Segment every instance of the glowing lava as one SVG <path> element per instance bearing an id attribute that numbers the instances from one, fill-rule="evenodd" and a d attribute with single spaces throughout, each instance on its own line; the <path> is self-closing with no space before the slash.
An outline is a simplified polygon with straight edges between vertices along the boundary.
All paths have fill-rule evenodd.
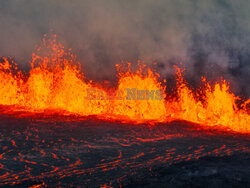
<path id="1" fill-rule="evenodd" d="M 0 65 L 0 104 L 5 105 L 10 111 L 14 111 L 22 109 L 31 112 L 44 112 L 48 113 L 57 112 L 63 114 L 67 114 L 71 113 L 83 116 L 95 115 L 101 118 L 139 123 L 148 122 L 163 122 L 181 119 L 209 126 L 215 126 L 245 133 L 250 133 L 250 128 L 249 124 L 250 116 L 246 105 L 250 103 L 250 100 L 244 102 L 229 91 L 229 85 L 224 81 L 217 83 L 213 86 L 203 79 L 204 85 L 202 94 L 193 92 L 187 85 L 183 78 L 181 69 L 177 68 L 177 97 L 167 98 L 163 91 L 165 91 L 165 86 L 159 81 L 159 75 L 153 72 L 151 69 L 141 65 L 139 71 L 133 72 L 128 68 L 124 73 L 119 64 L 117 67 L 119 80 L 117 88 L 107 89 L 94 85 L 92 81 L 87 81 L 80 69 L 80 65 L 76 60 L 75 56 L 65 49 L 62 44 L 58 43 L 55 38 L 49 38 L 45 37 L 41 47 L 32 56 L 31 69 L 28 75 L 18 70 L 17 65 L 5 58 Z M 236 101 L 241 101 L 241 107 L 237 106 Z M 128 93 L 125 92 L 130 92 L 130 100 L 128 100 Z M 113 96 L 107 99 L 111 92 Z"/>

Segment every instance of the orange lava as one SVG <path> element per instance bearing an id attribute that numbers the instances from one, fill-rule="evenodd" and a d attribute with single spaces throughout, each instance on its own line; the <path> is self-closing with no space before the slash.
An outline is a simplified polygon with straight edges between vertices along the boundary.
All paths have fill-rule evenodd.
<path id="1" fill-rule="evenodd" d="M 61 44 L 56 41 L 56 37 L 45 37 L 41 47 L 32 56 L 31 69 L 28 74 L 18 70 L 17 65 L 5 58 L 0 65 L 0 105 L 6 105 L 5 108 L 9 112 L 17 111 L 21 109 L 30 112 L 46 113 L 75 114 L 83 116 L 95 115 L 101 118 L 112 120 L 119 120 L 125 122 L 143 123 L 144 122 L 163 122 L 172 121 L 178 119 L 186 120 L 208 126 L 215 126 L 230 130 L 246 133 L 250 133 L 250 128 L 249 124 L 250 118 L 248 106 L 250 100 L 244 101 L 229 91 L 229 84 L 225 81 L 212 85 L 203 78 L 203 83 L 202 92 L 195 92 L 190 89 L 183 78 L 181 69 L 177 68 L 176 78 L 177 84 L 177 92 L 175 97 L 166 97 L 165 91 L 165 87 L 160 80 L 159 75 L 146 66 L 140 65 L 140 69 L 135 72 L 131 71 L 128 63 L 126 72 L 121 65 L 117 65 L 118 75 L 119 80 L 116 88 L 106 89 L 93 83 L 92 81 L 87 81 L 84 75 L 81 71 L 80 63 L 77 62 L 75 56 Z M 237 100 L 241 102 L 241 106 L 236 104 Z"/>

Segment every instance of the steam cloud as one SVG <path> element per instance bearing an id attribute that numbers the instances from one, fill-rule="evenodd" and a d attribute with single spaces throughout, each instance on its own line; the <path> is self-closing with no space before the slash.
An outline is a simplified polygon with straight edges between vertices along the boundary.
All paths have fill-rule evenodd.
<path id="1" fill-rule="evenodd" d="M 187 75 L 194 80 L 203 75 L 210 77 L 222 76 L 231 82 L 232 89 L 237 92 L 249 96 L 250 92 L 249 82 L 250 64 L 250 24 L 250 0 L 212 0 L 208 1 L 192 0 L 69 0 L 9 0 L 0 2 L 0 56 L 12 56 L 19 63 L 27 64 L 35 47 L 40 44 L 43 34 L 49 32 L 51 28 L 57 34 L 59 39 L 67 48 L 71 48 L 78 57 L 89 77 L 95 80 L 108 79 L 114 76 L 115 68 L 114 64 L 124 61 L 130 61 L 135 62 L 139 59 L 148 64 L 158 61 L 160 73 L 165 77 L 173 74 L 173 65 L 181 61 L 186 68 Z"/>

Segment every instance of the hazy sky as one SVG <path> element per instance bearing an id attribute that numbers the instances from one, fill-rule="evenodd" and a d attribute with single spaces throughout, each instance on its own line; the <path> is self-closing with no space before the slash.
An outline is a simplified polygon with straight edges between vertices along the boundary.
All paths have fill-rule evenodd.
<path id="1" fill-rule="evenodd" d="M 187 70 L 187 74 L 195 79 L 206 73 L 213 76 L 223 76 L 232 82 L 233 88 L 243 90 L 250 94 L 249 82 L 250 64 L 250 0 L 244 0 L 130 0 L 7 0 L 0 0 L 0 56 L 13 56 L 17 62 L 25 64 L 29 62 L 33 50 L 39 45 L 44 34 L 53 29 L 58 36 L 59 41 L 63 43 L 67 48 L 72 48 L 91 78 L 97 80 L 111 78 L 115 71 L 115 64 L 121 61 L 130 61 L 135 62 L 139 59 L 149 64 L 155 61 L 161 65 L 160 73 L 165 76 L 173 73 L 172 65 L 182 61 Z"/>

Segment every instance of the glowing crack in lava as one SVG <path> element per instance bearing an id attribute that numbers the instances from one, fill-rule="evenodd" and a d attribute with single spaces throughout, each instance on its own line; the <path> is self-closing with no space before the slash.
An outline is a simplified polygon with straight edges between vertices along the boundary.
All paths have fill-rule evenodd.
<path id="1" fill-rule="evenodd" d="M 195 92 L 190 89 L 183 78 L 182 71 L 177 67 L 176 77 L 177 85 L 175 97 L 168 97 L 163 93 L 163 100 L 153 100 L 147 97 L 145 91 L 145 100 L 128 100 L 122 96 L 120 100 L 87 100 L 88 90 L 96 91 L 92 95 L 108 95 L 108 93 L 120 93 L 115 91 L 126 91 L 127 88 L 134 88 L 138 91 L 146 90 L 149 91 L 165 91 L 164 82 L 160 82 L 160 76 L 149 68 L 141 64 L 139 70 L 135 72 L 130 70 L 129 65 L 125 68 L 121 65 L 117 65 L 118 75 L 119 80 L 116 88 L 107 89 L 99 85 L 87 80 L 81 71 L 80 64 L 76 60 L 75 56 L 61 44 L 56 41 L 56 36 L 51 38 L 45 36 L 41 47 L 32 55 L 31 68 L 30 72 L 26 73 L 18 70 L 17 65 L 7 58 L 3 58 L 3 62 L 0 65 L 0 105 L 6 105 L 5 113 L 11 113 L 22 110 L 35 115 L 35 113 L 44 113 L 75 114 L 82 116 L 88 116 L 93 115 L 102 119 L 108 119 L 109 121 L 118 120 L 124 122 L 142 123 L 145 122 L 167 122 L 179 119 L 197 123 L 208 126 L 217 126 L 222 128 L 249 134 L 250 130 L 249 122 L 250 118 L 248 105 L 250 100 L 244 101 L 229 91 L 229 84 L 225 81 L 212 85 L 203 78 L 203 87 Z M 236 102 L 240 100 L 240 105 Z"/>

